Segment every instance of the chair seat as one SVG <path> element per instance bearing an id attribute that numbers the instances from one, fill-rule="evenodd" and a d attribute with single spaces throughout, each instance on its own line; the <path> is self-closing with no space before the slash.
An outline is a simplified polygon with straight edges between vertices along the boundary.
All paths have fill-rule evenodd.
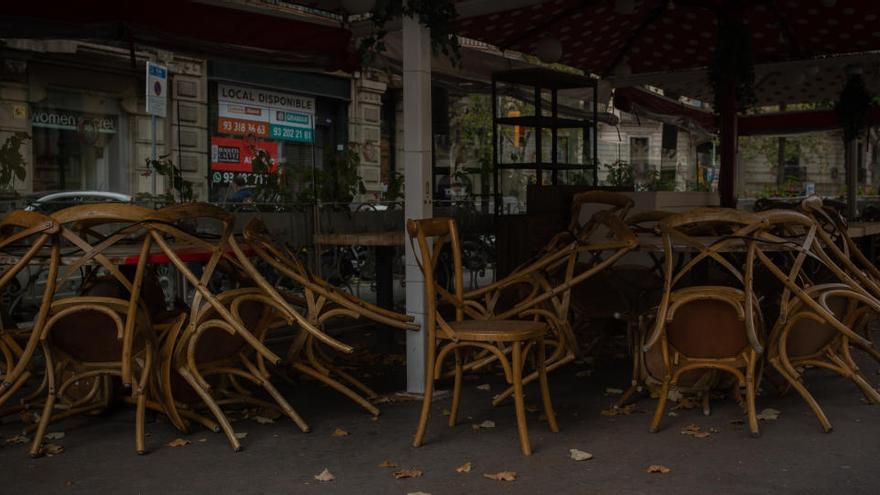
<path id="1" fill-rule="evenodd" d="M 465 340 L 494 342 L 501 341 L 518 341 L 527 340 L 542 336 L 547 332 L 547 325 L 543 322 L 523 320 L 466 320 L 447 323 L 454 330 L 460 340 Z"/>

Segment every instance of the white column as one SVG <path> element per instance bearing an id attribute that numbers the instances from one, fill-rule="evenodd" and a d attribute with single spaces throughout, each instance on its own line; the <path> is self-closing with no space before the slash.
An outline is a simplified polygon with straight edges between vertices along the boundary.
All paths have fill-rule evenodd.
<path id="1" fill-rule="evenodd" d="M 431 186 L 432 135 L 431 128 L 431 53 L 428 29 L 412 18 L 403 18 L 403 98 L 404 132 L 405 200 L 405 215 L 408 220 L 432 217 Z M 424 329 L 420 332 L 407 332 L 406 352 L 407 356 L 407 391 L 413 393 L 423 393 L 425 380 L 426 339 Z M 424 280 L 408 241 L 406 247 L 406 312 L 414 316 L 417 324 L 423 325 L 425 312 Z"/>

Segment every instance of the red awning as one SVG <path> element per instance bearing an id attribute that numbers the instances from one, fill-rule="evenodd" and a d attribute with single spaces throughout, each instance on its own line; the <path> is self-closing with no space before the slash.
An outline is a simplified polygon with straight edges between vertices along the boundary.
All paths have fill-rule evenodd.
<path id="1" fill-rule="evenodd" d="M 716 116 L 712 113 L 692 107 L 639 88 L 619 88 L 615 90 L 614 105 L 617 109 L 657 120 L 667 121 L 686 129 L 698 128 L 710 132 L 717 132 Z M 773 135 L 792 134 L 839 129 L 841 124 L 835 111 L 831 110 L 784 112 L 739 116 L 737 123 L 739 136 L 760 135 Z M 880 125 L 880 106 L 874 105 L 869 110 L 868 125 Z"/>
<path id="2" fill-rule="evenodd" d="M 0 38 L 36 38 L 112 40 L 127 44 L 134 43 L 216 56 L 258 59 L 278 63 L 288 63 L 331 70 L 352 70 L 356 64 L 351 49 L 351 32 L 345 29 L 304 20 L 189 1 L 155 0 L 148 2 L 134 2 L 100 0 L 67 2 L 14 2 L 4 5 L 0 26 Z"/>
<path id="3" fill-rule="evenodd" d="M 837 0 L 831 8 L 821 0 L 775 1 L 743 0 L 662 0 L 620 1 L 546 0 L 532 5 L 460 19 L 459 27 L 462 35 L 508 49 L 534 54 L 537 42 L 546 36 L 560 40 L 563 50 L 562 63 L 600 75 L 607 75 L 624 62 L 632 74 L 676 71 L 709 65 L 716 45 L 718 15 L 727 15 L 737 5 L 742 6 L 742 20 L 752 32 L 754 64 L 808 59 L 832 55 L 880 50 L 880 9 L 876 0 Z M 462 5 L 476 1 L 463 0 Z"/>

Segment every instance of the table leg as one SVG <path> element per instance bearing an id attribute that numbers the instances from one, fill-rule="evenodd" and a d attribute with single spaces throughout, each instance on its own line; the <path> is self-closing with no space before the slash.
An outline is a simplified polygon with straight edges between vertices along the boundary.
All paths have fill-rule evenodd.
<path id="1" fill-rule="evenodd" d="M 393 310 L 393 272 L 392 267 L 394 250 L 394 246 L 376 246 L 375 251 L 376 260 L 375 269 L 376 277 L 377 305 L 385 309 Z M 379 329 L 379 339 L 382 344 L 389 345 L 394 344 L 395 329 L 384 326 Z"/>

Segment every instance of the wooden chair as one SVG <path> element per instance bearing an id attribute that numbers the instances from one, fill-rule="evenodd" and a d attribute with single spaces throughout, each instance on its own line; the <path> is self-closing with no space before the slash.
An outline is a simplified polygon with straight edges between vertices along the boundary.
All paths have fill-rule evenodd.
<path id="1" fill-rule="evenodd" d="M 865 311 L 878 312 L 880 303 L 857 284 L 835 261 L 827 252 L 832 240 L 820 234 L 821 226 L 808 216 L 792 210 L 769 210 L 759 214 L 769 226 L 749 248 L 755 251 L 754 257 L 780 281 L 784 288 L 780 297 L 779 315 L 768 340 L 767 359 L 777 372 L 799 393 L 815 414 L 824 431 L 829 432 L 833 428 L 823 410 L 804 385 L 801 370 L 812 366 L 830 370 L 852 380 L 862 391 L 870 403 L 880 403 L 880 394 L 870 385 L 850 355 L 850 342 L 856 342 L 862 345 L 871 345 L 866 339 L 852 330 L 858 320 Z M 815 284 L 816 267 L 808 273 L 803 266 L 808 260 L 827 273 L 821 275 L 825 280 L 833 279 L 838 282 Z M 779 256 L 781 250 L 789 256 Z"/>
<path id="2" fill-rule="evenodd" d="M 39 345 L 40 335 L 47 319 L 52 298 L 54 294 L 60 254 L 60 246 L 57 241 L 58 225 L 54 220 L 37 212 L 15 211 L 10 213 L 0 221 L 0 256 L 8 258 L 10 262 L 0 277 L 0 291 L 4 290 L 11 281 L 32 262 L 39 261 L 46 266 L 48 274 L 39 309 L 30 331 L 23 331 L 12 327 L 12 321 L 0 321 L 0 357 L 2 361 L 0 380 L 0 407 L 19 391 L 32 375 L 31 364 L 32 358 Z"/>
<path id="3" fill-rule="evenodd" d="M 89 271 L 82 295 L 54 300 L 49 307 L 48 320 L 39 335 L 45 361 L 48 392 L 36 430 L 30 452 L 32 456 L 40 455 L 43 437 L 49 423 L 77 414 L 107 407 L 110 400 L 111 386 L 110 377 L 118 377 L 124 387 L 131 390 L 131 401 L 136 404 L 135 444 L 138 454 L 145 452 L 145 410 L 157 344 L 146 309 L 138 292 L 150 249 L 150 238 L 144 233 L 143 220 L 151 211 L 133 205 L 98 204 L 74 206 L 54 213 L 53 217 L 60 226 L 60 237 L 65 241 L 64 252 L 65 265 L 55 285 L 59 287 L 76 274 Z M 139 257 L 133 282 L 128 280 L 109 257 L 114 248 L 124 247 L 127 243 Z M 80 380 L 91 384 L 83 394 L 67 394 Z M 98 233 L 97 225 L 107 226 L 107 232 Z M 96 277 L 99 267 L 108 274 L 102 277 Z"/>
<path id="4" fill-rule="evenodd" d="M 301 295 L 281 290 L 269 283 L 250 261 L 236 240 L 230 239 L 233 249 L 247 273 L 269 298 L 292 314 L 299 315 L 296 308 L 304 308 L 305 318 L 300 324 L 305 331 L 299 334 L 288 351 L 286 361 L 293 369 L 325 384 L 349 398 L 375 416 L 381 413 L 368 399 L 378 397 L 376 393 L 353 376 L 335 365 L 325 349 L 351 353 L 353 348 L 327 335 L 321 329 L 329 320 L 342 317 L 356 319 L 365 318 L 382 325 L 408 330 L 418 330 L 417 326 L 411 323 L 412 317 L 381 308 L 340 290 L 314 274 L 292 253 L 273 239 L 260 219 L 254 218 L 244 228 L 243 237 L 258 259 L 264 262 L 285 280 L 291 282 L 301 290 Z M 351 387 L 366 395 L 362 396 Z"/>
<path id="5" fill-rule="evenodd" d="M 592 205 L 595 210 L 609 211 L 619 217 L 623 221 L 634 205 L 634 201 L 628 196 L 624 194 L 610 191 L 592 190 L 576 194 L 572 199 L 571 212 L 571 217 L 568 230 L 573 233 L 579 232 L 584 226 L 580 221 L 582 211 L 585 206 Z M 588 212 L 588 219 L 596 212 Z"/>
<path id="6" fill-rule="evenodd" d="M 583 227 L 578 238 L 564 242 L 569 236 L 565 232 L 550 243 L 540 258 L 519 268 L 500 281 L 463 293 L 465 315 L 471 318 L 485 320 L 528 319 L 545 322 L 550 330 L 543 343 L 553 351 L 544 361 L 548 373 L 576 359 L 579 354 L 578 344 L 570 322 L 570 316 L 574 290 L 606 272 L 637 244 L 635 238 L 613 212 L 600 211 Z M 484 351 L 465 363 L 464 370 L 475 370 L 497 361 L 497 356 L 489 351 Z M 455 296 L 444 288 L 438 288 L 442 301 L 454 306 Z M 493 398 L 493 405 L 498 405 L 514 393 L 513 386 Z M 540 376 L 536 370 L 523 377 L 523 384 L 527 385 Z M 509 354 L 511 349 L 507 345 L 504 352 Z M 578 262 L 582 258 L 587 258 L 586 262 Z"/>
<path id="7" fill-rule="evenodd" d="M 423 443 L 433 395 L 434 383 L 441 375 L 443 361 L 451 352 L 455 358 L 454 384 L 449 426 L 455 426 L 461 397 L 463 363 L 461 350 L 469 348 L 481 349 L 494 353 L 502 367 L 508 383 L 512 384 L 521 449 L 524 455 L 531 455 L 531 448 L 528 437 L 523 392 L 523 363 L 528 351 L 534 351 L 545 413 L 551 431 L 559 431 L 551 401 L 544 359 L 544 338 L 548 329 L 547 324 L 537 321 L 513 320 L 466 320 L 461 257 L 458 234 L 454 220 L 447 218 L 433 218 L 421 220 L 408 220 L 407 227 L 410 238 L 418 241 L 422 272 L 425 278 L 426 314 L 425 330 L 427 342 L 425 391 L 421 414 L 413 444 L 416 448 Z M 441 252 L 446 244 L 450 246 L 453 262 L 453 296 L 455 312 L 454 320 L 448 321 L 438 312 L 438 285 L 434 278 Z M 511 350 L 509 359 L 505 351 L 507 345 Z M 428 238 L 433 238 L 434 242 L 430 244 Z"/>
<path id="8" fill-rule="evenodd" d="M 191 419 L 209 428 L 223 431 L 234 450 L 241 450 L 241 445 L 221 406 L 235 404 L 253 404 L 280 410 L 305 432 L 309 427 L 271 383 L 266 362 L 275 367 L 282 359 L 264 345 L 265 334 L 280 322 L 291 324 L 298 322 L 291 314 L 278 307 L 255 287 L 236 258 L 231 245 L 234 217 L 221 208 L 202 203 L 185 203 L 170 206 L 153 213 L 145 223 L 152 239 L 181 275 L 195 290 L 189 309 L 162 337 L 158 389 L 171 421 L 185 432 Z M 185 253 L 193 250 L 210 254 L 198 276 L 185 259 Z M 217 293 L 211 288 L 212 282 L 222 271 L 233 280 L 238 287 Z M 257 399 L 239 380 L 244 380 L 266 392 L 274 402 Z M 201 417 L 196 410 L 206 406 L 217 422 Z M 196 232 L 192 227 L 200 223 L 213 229 L 212 233 Z"/>
<path id="9" fill-rule="evenodd" d="M 746 252 L 749 239 L 764 226 L 764 221 L 752 214 L 730 209 L 699 209 L 667 218 L 661 222 L 659 228 L 663 237 L 665 258 L 664 291 L 653 330 L 642 349 L 647 353 L 655 344 L 660 346 L 664 372 L 660 394 L 650 430 L 656 432 L 664 415 L 669 389 L 675 385 L 682 374 L 695 369 L 713 369 L 728 372 L 736 378 L 739 385 L 746 387 L 746 406 L 750 430 L 755 437 L 759 434 L 755 405 L 757 367 L 763 348 L 763 327 L 760 311 L 752 289 L 753 253 L 749 252 L 742 270 L 730 259 Z M 730 286 L 693 284 L 687 279 L 698 265 L 719 270 L 730 280 Z M 676 270 L 673 262 L 675 251 L 682 248 L 693 253 L 693 257 Z M 686 232 L 702 232 L 707 230 L 717 234 L 708 238 L 692 235 Z"/>

